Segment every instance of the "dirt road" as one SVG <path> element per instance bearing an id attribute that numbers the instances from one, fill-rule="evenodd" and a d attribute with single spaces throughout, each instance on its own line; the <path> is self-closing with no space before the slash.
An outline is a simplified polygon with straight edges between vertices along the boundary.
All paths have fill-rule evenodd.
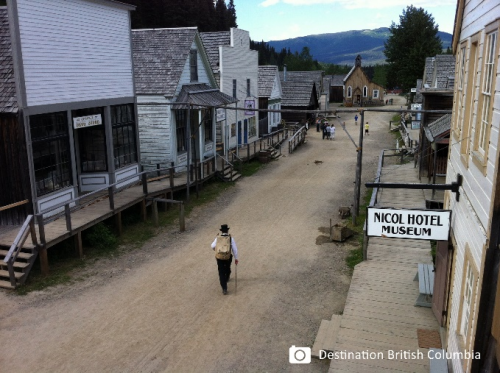
<path id="1" fill-rule="evenodd" d="M 329 361 L 314 361 L 309 365 L 289 365 L 289 346 L 312 346 L 321 321 L 342 312 L 350 279 L 344 260 L 350 246 L 328 241 L 329 220 L 339 221 L 337 210 L 339 206 L 352 204 L 354 187 L 356 152 L 353 144 L 335 121 L 337 129 L 335 141 L 322 140 L 320 134 L 310 128 L 307 143 L 295 152 L 267 165 L 255 175 L 237 182 L 236 186 L 213 203 L 194 212 L 187 221 L 187 232 L 180 234 L 174 231 L 164 232 L 146 243 L 142 249 L 101 263 L 87 270 L 88 278 L 78 283 L 20 297 L 0 292 L 0 371 L 7 372 L 234 372 L 278 371 L 327 372 Z M 233 278 L 229 284 L 229 295 L 223 296 L 218 281 L 216 264 L 210 244 L 223 223 L 228 224 L 240 250 L 237 295 Z M 370 114 L 370 135 L 365 137 L 363 168 L 363 181 L 373 180 L 380 148 L 392 146 L 392 138 L 387 131 L 391 114 Z M 358 130 L 352 118 L 346 116 L 347 127 L 357 142 Z"/>

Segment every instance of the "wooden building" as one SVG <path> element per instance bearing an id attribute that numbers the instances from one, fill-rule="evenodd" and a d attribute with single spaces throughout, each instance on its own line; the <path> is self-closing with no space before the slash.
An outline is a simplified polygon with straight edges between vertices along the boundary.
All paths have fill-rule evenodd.
<path id="1" fill-rule="evenodd" d="M 456 60 L 453 114 L 447 175 L 447 183 L 456 181 L 460 173 L 463 179 L 458 201 L 454 193 L 447 192 L 445 196 L 445 209 L 452 209 L 452 219 L 449 245 L 443 245 L 436 258 L 436 277 L 443 275 L 450 281 L 435 283 L 435 288 L 445 301 L 436 307 L 435 313 L 445 329 L 445 347 L 449 355 L 449 364 L 452 372 L 498 372 L 500 365 L 500 295 L 498 290 L 500 230 L 500 166 L 499 161 L 500 125 L 500 88 L 498 78 L 500 74 L 499 54 L 500 6 L 499 1 L 474 0 L 470 1 L 458 0 L 453 39 L 453 50 Z"/>
<path id="2" fill-rule="evenodd" d="M 141 145 L 141 159 L 146 168 L 155 168 L 159 164 L 165 167 L 173 162 L 177 171 L 184 169 L 194 163 L 215 155 L 216 149 L 215 107 L 235 102 L 234 98 L 220 92 L 196 27 L 176 28 L 132 30 L 136 91 L 138 104 L 139 134 Z"/>
<path id="3" fill-rule="evenodd" d="M 223 112 L 219 111 L 220 115 L 216 125 L 218 130 L 220 142 L 228 145 L 223 147 L 226 151 L 259 139 L 259 112 L 255 109 L 259 109 L 258 82 L 258 52 L 250 49 L 250 37 L 248 31 L 231 27 L 229 31 L 199 33 L 208 56 L 212 72 L 219 83 L 221 92 L 235 99 L 235 103 Z M 230 110 L 231 107 L 243 109 L 244 108 L 249 110 Z"/>
<path id="4" fill-rule="evenodd" d="M 345 75 L 331 75 L 330 83 L 330 87 L 329 102 L 334 103 L 343 103 L 344 101 L 344 81 Z"/>
<path id="5" fill-rule="evenodd" d="M 281 110 L 282 100 L 282 91 L 278 68 L 277 66 L 272 66 L 269 65 L 265 66 L 259 66 L 258 82 L 259 98 L 259 108 L 271 110 Z M 260 112 L 259 129 L 259 133 L 262 135 L 272 132 L 272 128 L 277 128 L 281 121 L 281 112 Z"/>
<path id="6" fill-rule="evenodd" d="M 138 148 L 130 31 L 130 11 L 136 7 L 110 0 L 52 0 L 43 4 L 29 0 L 11 0 L 6 7 L 0 7 L 2 41 L 0 50 L 2 70 L 0 116 L 0 224 L 18 224 L 30 213 L 55 213 L 51 208 L 85 193 L 119 181 L 138 172 L 139 152 Z M 6 205 L 18 204 L 18 207 L 3 209 Z"/>
<path id="7" fill-rule="evenodd" d="M 280 77 L 283 94 L 282 101 L 282 108 L 288 110 L 297 110 L 297 112 L 282 112 L 282 118 L 289 122 L 303 123 L 308 120 L 314 117 L 314 113 L 304 113 L 299 111 L 304 110 L 316 110 L 320 109 L 320 96 L 322 91 L 323 71 L 287 71 L 285 67 L 284 71 L 280 72 Z"/>
<path id="8" fill-rule="evenodd" d="M 344 102 L 345 106 L 359 106 L 384 105 L 384 88 L 370 81 L 362 69 L 361 64 L 361 57 L 359 54 L 356 58 L 355 63 L 351 70 L 343 79 L 344 95 Z"/>

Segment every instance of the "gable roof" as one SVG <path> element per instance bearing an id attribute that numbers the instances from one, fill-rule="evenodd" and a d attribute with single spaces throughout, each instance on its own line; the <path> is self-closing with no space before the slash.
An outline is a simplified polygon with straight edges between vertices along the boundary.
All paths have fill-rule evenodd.
<path id="1" fill-rule="evenodd" d="M 278 66 L 267 65 L 265 66 L 258 66 L 258 85 L 259 97 L 270 97 L 274 86 L 274 82 L 276 77 L 278 73 Z"/>
<path id="2" fill-rule="evenodd" d="M 9 23 L 7 11 L 7 7 L 0 7 L 0 113 L 18 113 L 18 105 L 16 91 L 14 72 L 14 67 L 10 35 Z"/>
<path id="3" fill-rule="evenodd" d="M 311 98 L 311 93 L 314 91 L 316 95 L 316 100 L 318 100 L 321 93 L 320 89 L 322 85 L 323 71 L 318 70 L 316 71 L 286 71 L 286 75 L 284 71 L 279 71 L 282 90 L 282 105 L 289 106 L 308 106 Z"/>
<path id="4" fill-rule="evenodd" d="M 191 45 L 195 40 L 197 33 L 197 27 L 188 27 L 184 28 L 148 29 L 132 30 L 133 56 L 136 94 L 148 94 L 163 95 L 173 98 L 186 62 L 189 56 Z"/>
<path id="5" fill-rule="evenodd" d="M 200 33 L 201 40 L 208 56 L 209 61 L 213 72 L 218 72 L 219 68 L 219 46 L 224 45 L 230 45 L 230 40 L 231 38 L 230 31 L 221 31 L 219 32 L 206 32 Z"/>
<path id="6" fill-rule="evenodd" d="M 186 109 L 189 107 L 183 103 L 189 102 L 197 107 L 197 105 L 202 108 L 209 106 L 215 107 L 216 106 L 221 106 L 238 102 L 238 100 L 216 89 L 215 89 L 204 83 L 198 84 L 188 84 L 183 86 L 176 100 L 179 104 L 173 106 L 173 109 Z"/>
<path id="7" fill-rule="evenodd" d="M 435 121 L 424 127 L 425 132 L 427 139 L 431 142 L 437 141 L 441 138 L 445 137 L 446 134 L 450 131 L 451 125 L 451 114 L 446 114 L 441 117 Z"/>
<path id="8" fill-rule="evenodd" d="M 342 86 L 344 85 L 344 81 L 345 75 L 340 75 L 336 74 L 338 75 L 331 75 L 331 81 L 330 86 Z"/>
<path id="9" fill-rule="evenodd" d="M 448 89 L 453 90 L 454 86 L 455 68 L 455 56 L 451 55 L 437 55 L 434 57 L 426 57 L 423 77 L 424 89 L 437 89 L 446 90 Z"/>

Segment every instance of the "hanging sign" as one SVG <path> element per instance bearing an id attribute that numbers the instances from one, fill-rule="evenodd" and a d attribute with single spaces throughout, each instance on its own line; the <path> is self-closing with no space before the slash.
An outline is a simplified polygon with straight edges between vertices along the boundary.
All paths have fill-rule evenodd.
<path id="1" fill-rule="evenodd" d="M 95 114 L 97 115 L 92 115 L 80 117 L 77 117 L 73 118 L 74 128 L 76 129 L 88 127 L 92 126 L 101 125 L 102 123 L 102 119 L 101 114 Z"/>
<path id="2" fill-rule="evenodd" d="M 368 208 L 367 221 L 367 236 L 398 238 L 420 239 L 427 240 L 448 240 L 450 227 L 451 210 L 416 210 Z"/>
<path id="3" fill-rule="evenodd" d="M 255 113 L 255 111 L 251 109 L 255 109 L 255 100 L 246 100 L 244 101 L 245 109 L 245 115 L 254 115 Z"/>
<path id="4" fill-rule="evenodd" d="M 223 108 L 217 108 L 216 115 L 216 121 L 219 122 L 225 120 L 225 109 Z"/>

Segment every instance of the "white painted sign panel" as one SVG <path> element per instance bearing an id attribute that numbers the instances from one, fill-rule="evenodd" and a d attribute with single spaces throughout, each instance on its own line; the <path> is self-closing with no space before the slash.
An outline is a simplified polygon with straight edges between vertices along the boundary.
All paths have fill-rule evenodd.
<path id="1" fill-rule="evenodd" d="M 451 210 L 415 210 L 393 209 L 368 208 L 367 223 L 367 236 L 398 238 L 418 239 L 429 240 L 448 240 L 450 227 L 451 214 Z"/>
<path id="2" fill-rule="evenodd" d="M 216 113 L 216 121 L 219 122 L 225 120 L 225 109 L 223 108 L 217 108 Z"/>
<path id="3" fill-rule="evenodd" d="M 102 123 L 102 119 L 101 114 L 95 114 L 97 115 L 92 115 L 80 117 L 77 117 L 73 118 L 74 126 L 75 129 L 83 128 L 92 126 L 101 125 Z"/>

